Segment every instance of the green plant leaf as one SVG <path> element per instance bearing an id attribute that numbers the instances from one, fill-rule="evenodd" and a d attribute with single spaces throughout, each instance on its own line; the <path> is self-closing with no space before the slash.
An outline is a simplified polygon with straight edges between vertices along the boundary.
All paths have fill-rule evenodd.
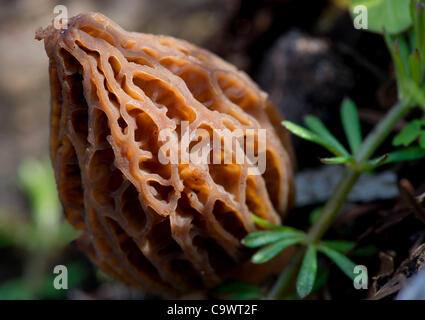
<path id="1" fill-rule="evenodd" d="M 291 227 L 279 225 L 275 225 L 253 214 L 251 214 L 251 216 L 253 220 L 256 224 L 265 228 L 276 230 L 278 230 L 295 233 L 301 234 L 305 234 L 302 231 Z"/>
<path id="2" fill-rule="evenodd" d="M 350 157 L 334 157 L 330 158 L 320 158 L 320 161 L 325 164 L 343 164 L 354 160 L 354 158 Z"/>
<path id="3" fill-rule="evenodd" d="M 242 240 L 242 244 L 248 247 L 253 248 L 263 246 L 270 243 L 275 242 L 279 240 L 298 237 L 299 238 L 302 234 L 298 232 L 285 231 L 279 230 L 273 230 L 269 231 L 263 231 L 253 232 L 249 234 Z"/>
<path id="4" fill-rule="evenodd" d="M 282 123 L 285 127 L 288 130 L 295 135 L 305 140 L 318 144 L 322 146 L 337 156 L 345 156 L 348 154 L 343 153 L 331 143 L 328 141 L 324 139 L 315 133 L 296 124 L 289 121 L 283 121 Z"/>
<path id="5" fill-rule="evenodd" d="M 406 39 L 404 36 L 400 35 L 401 36 L 397 36 L 397 41 L 399 48 L 400 57 L 402 64 L 403 62 L 403 67 L 405 74 L 407 77 L 405 78 L 409 78 L 410 74 L 410 55 L 411 53 Z"/>
<path id="6" fill-rule="evenodd" d="M 60 221 L 61 215 L 61 211 L 57 193 L 53 170 L 48 160 L 42 161 L 33 160 L 29 159 L 22 162 L 19 167 L 18 170 L 19 183 L 29 200 L 32 208 L 32 216 L 35 224 L 45 232 L 51 232 L 55 230 Z"/>
<path id="7" fill-rule="evenodd" d="M 240 281 L 230 281 L 222 284 L 215 288 L 215 292 L 219 294 L 226 295 L 231 295 L 233 299 L 238 300 L 242 300 L 257 299 L 261 297 L 261 291 L 259 287 Z"/>
<path id="8" fill-rule="evenodd" d="M 345 254 L 356 246 L 356 243 L 352 241 L 336 240 L 324 240 L 326 241 L 322 241 L 322 244 L 331 249 L 339 252 Z"/>
<path id="9" fill-rule="evenodd" d="M 296 289 L 298 294 L 300 298 L 304 298 L 309 295 L 312 291 L 315 283 L 317 271 L 317 250 L 315 246 L 309 246 L 307 249 L 297 278 Z"/>
<path id="10" fill-rule="evenodd" d="M 420 147 L 409 147 L 411 148 L 406 148 L 395 151 L 388 154 L 388 157 L 384 164 L 387 164 L 397 162 L 407 161 L 412 160 L 420 159 L 425 157 L 425 150 Z"/>
<path id="11" fill-rule="evenodd" d="M 411 48 L 418 48 L 420 55 L 421 65 L 419 70 L 423 73 L 424 69 L 425 47 L 424 31 L 425 33 L 425 10 L 423 4 L 416 0 L 412 0 L 410 7 L 411 16 L 413 21 L 414 28 L 413 29 L 411 38 L 417 43 Z"/>
<path id="12" fill-rule="evenodd" d="M 404 127 L 401 131 L 401 132 L 396 135 L 393 140 L 393 145 L 396 146 L 407 146 L 409 145 L 417 139 L 421 133 L 421 125 L 419 120 L 413 120 Z"/>
<path id="13" fill-rule="evenodd" d="M 0 300 L 27 300 L 36 299 L 33 291 L 29 284 L 25 280 L 24 278 L 16 278 L 7 281 L 0 285 Z"/>
<path id="14" fill-rule="evenodd" d="M 418 49 L 415 49 L 411 54 L 409 60 L 410 70 L 410 74 L 412 79 L 416 85 L 419 85 L 421 81 L 421 68 L 420 55 Z"/>
<path id="15" fill-rule="evenodd" d="M 318 290 L 327 282 L 329 275 L 329 269 L 325 267 L 321 267 L 323 268 L 318 268 L 318 269 L 315 282 L 313 287 L 312 292 L 314 292 Z"/>
<path id="16" fill-rule="evenodd" d="M 271 223 L 266 220 L 263 219 L 253 214 L 251 214 L 251 218 L 253 219 L 254 223 L 265 228 L 267 228 L 277 230 L 279 229 L 279 226 Z"/>
<path id="17" fill-rule="evenodd" d="M 311 131 L 304 128 L 290 121 L 285 120 L 282 123 L 289 131 L 301 138 L 312 142 L 319 143 L 317 144 L 326 143 L 319 136 L 315 134 Z"/>
<path id="18" fill-rule="evenodd" d="M 20 249 L 24 249 L 28 250 L 35 249 L 36 246 L 39 251 L 38 242 L 39 244 L 38 234 L 36 234 L 35 229 L 33 225 L 28 218 L 18 216 L 18 215 L 5 211 L 0 211 L 0 234 L 1 238 L 5 239 L 6 243 L 4 244 L 16 247 Z"/>
<path id="19" fill-rule="evenodd" d="M 413 99 L 421 108 L 425 110 L 425 96 L 423 92 L 423 87 L 422 89 L 413 81 L 407 81 L 406 86 L 406 88 L 409 94 Z"/>
<path id="20" fill-rule="evenodd" d="M 347 99 L 343 101 L 341 111 L 341 119 L 346 136 L 351 150 L 353 154 L 357 151 L 360 146 L 362 142 L 362 135 L 360 122 L 356 106 L 352 100 Z"/>
<path id="21" fill-rule="evenodd" d="M 355 276 L 353 272 L 354 268 L 356 265 L 348 258 L 342 254 L 335 250 L 328 247 L 323 243 L 319 246 L 319 251 L 320 251 L 330 258 L 350 279 L 354 280 Z"/>
<path id="22" fill-rule="evenodd" d="M 264 263 L 272 259 L 273 258 L 285 249 L 290 246 L 301 242 L 303 240 L 300 238 L 288 238 L 290 239 L 286 239 L 280 240 L 261 249 L 254 254 L 252 258 L 252 262 L 257 264 Z"/>
<path id="23" fill-rule="evenodd" d="M 307 115 L 304 119 L 306 126 L 320 137 L 326 141 L 334 147 L 341 155 L 348 156 L 349 154 L 348 152 L 343 146 L 335 137 L 326 127 L 320 119 L 316 117 L 311 115 Z"/>
<path id="24" fill-rule="evenodd" d="M 387 154 L 386 154 L 370 160 L 366 162 L 367 163 L 363 165 L 363 169 L 367 170 L 371 170 L 384 164 L 386 163 L 384 162 L 388 159 L 389 155 Z"/>
<path id="25" fill-rule="evenodd" d="M 412 23 L 410 12 L 410 0 L 351 0 L 350 5 L 350 12 L 354 15 L 353 11 L 356 6 L 362 5 L 366 6 L 368 14 L 368 31 L 379 33 L 382 33 L 383 29 L 387 30 L 389 33 L 393 34 L 401 32 L 408 28 Z"/>
<path id="26" fill-rule="evenodd" d="M 408 51 L 406 42 L 404 38 L 398 35 L 392 43 L 392 46 L 389 48 L 391 52 L 397 76 L 398 91 L 399 99 L 404 100 L 406 93 L 406 88 L 407 84 L 406 83 L 409 78 L 408 75 L 409 71 L 408 58 Z M 385 38 L 390 39 L 386 32 Z M 390 42 L 387 40 L 387 44 Z"/>
<path id="27" fill-rule="evenodd" d="M 425 132 L 422 132 L 419 139 L 419 144 L 422 149 L 425 149 Z"/>

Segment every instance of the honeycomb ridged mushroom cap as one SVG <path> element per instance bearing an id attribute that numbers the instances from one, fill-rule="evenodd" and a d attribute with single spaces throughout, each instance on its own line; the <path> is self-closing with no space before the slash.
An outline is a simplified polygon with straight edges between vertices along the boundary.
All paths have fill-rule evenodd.
<path id="1" fill-rule="evenodd" d="M 52 100 L 50 138 L 51 154 L 60 198 L 67 219 L 81 234 L 78 243 L 100 268 L 125 283 L 152 293 L 176 295 L 196 289 L 214 287 L 249 259 L 251 252 L 241 245 L 240 239 L 256 229 L 250 212 L 277 225 L 290 206 L 293 196 L 293 175 L 290 146 L 286 134 L 280 125 L 281 118 L 266 96 L 248 76 L 220 58 L 187 42 L 170 37 L 127 32 L 100 13 L 87 13 L 70 18 L 67 30 L 58 30 L 51 26 L 36 32 L 36 39 L 44 39 L 46 51 L 50 59 L 50 81 Z M 164 143 L 158 135 L 167 128 L 179 142 L 171 147 L 178 151 L 182 138 L 179 132 L 185 120 L 190 132 L 203 128 L 210 138 L 219 131 L 243 129 L 245 141 L 259 141 L 256 129 L 266 129 L 266 168 L 261 176 L 250 173 L 251 162 L 219 164 L 184 162 L 180 157 L 177 163 L 163 164 L 159 158 Z"/>

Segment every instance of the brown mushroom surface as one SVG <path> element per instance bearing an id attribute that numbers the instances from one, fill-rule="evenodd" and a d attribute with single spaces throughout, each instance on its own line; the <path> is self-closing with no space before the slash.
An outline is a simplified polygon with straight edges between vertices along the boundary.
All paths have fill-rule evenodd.
<path id="1" fill-rule="evenodd" d="M 184 41 L 169 37 L 127 32 L 100 13 L 87 13 L 70 18 L 67 30 L 58 30 L 51 26 L 36 33 L 37 39 L 44 39 L 46 51 L 50 59 L 50 80 L 52 100 L 50 141 L 51 155 L 61 202 L 68 221 L 82 233 L 78 243 L 96 264 L 108 273 L 125 283 L 153 293 L 176 295 L 196 289 L 215 286 L 249 259 L 250 252 L 240 244 L 241 238 L 256 229 L 250 212 L 277 225 L 290 206 L 293 196 L 293 175 L 288 138 L 280 125 L 280 117 L 264 93 L 242 72 L 213 54 Z M 181 128 L 183 121 L 188 122 L 190 133 L 202 128 L 210 137 L 221 130 L 243 129 L 245 141 L 249 141 L 247 131 L 258 142 L 257 129 L 266 129 L 266 165 L 264 173 L 256 175 L 248 170 L 254 165 L 248 161 L 236 164 L 234 151 L 231 163 L 186 163 L 179 158 L 178 163 L 165 164 L 159 159 L 165 142 L 158 135 L 166 128 L 177 138 L 178 143 L 171 145 L 172 150 L 181 151 Z M 224 153 L 220 148 L 219 157 L 223 160 Z"/>

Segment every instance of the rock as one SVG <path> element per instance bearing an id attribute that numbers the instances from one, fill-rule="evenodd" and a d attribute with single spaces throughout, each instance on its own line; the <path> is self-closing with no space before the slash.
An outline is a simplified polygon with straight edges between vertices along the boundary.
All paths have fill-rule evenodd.
<path id="1" fill-rule="evenodd" d="M 335 165 L 328 165 L 315 169 L 310 169 L 299 172 L 296 176 L 295 180 L 297 193 L 296 194 L 296 206 L 300 207 L 304 206 L 317 204 L 325 202 L 331 195 L 344 172 L 344 167 Z M 372 175 L 362 175 L 352 190 L 348 197 L 348 201 L 355 202 L 368 202 L 378 200 L 391 199 L 398 195 L 397 181 L 397 177 L 395 173 L 390 171 L 386 171 Z"/>
<path id="2" fill-rule="evenodd" d="M 282 36 L 266 55 L 258 76 L 259 83 L 270 95 L 271 99 L 284 114 L 287 119 L 299 123 L 307 113 L 312 113 L 322 118 L 332 110 L 338 110 L 341 101 L 353 85 L 353 77 L 350 70 L 343 64 L 341 60 L 332 50 L 329 44 L 324 40 L 308 36 L 297 30 L 293 30 Z"/>

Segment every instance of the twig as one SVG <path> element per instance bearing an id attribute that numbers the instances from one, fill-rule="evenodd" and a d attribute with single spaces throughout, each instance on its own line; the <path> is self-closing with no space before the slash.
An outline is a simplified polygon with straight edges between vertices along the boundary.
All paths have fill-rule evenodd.
<path id="1" fill-rule="evenodd" d="M 411 210 L 417 219 L 425 223 L 425 211 L 421 204 L 417 201 L 415 191 L 411 183 L 406 179 L 402 179 L 400 182 L 400 191 L 401 195 L 405 201 L 406 201 L 408 206 Z"/>

